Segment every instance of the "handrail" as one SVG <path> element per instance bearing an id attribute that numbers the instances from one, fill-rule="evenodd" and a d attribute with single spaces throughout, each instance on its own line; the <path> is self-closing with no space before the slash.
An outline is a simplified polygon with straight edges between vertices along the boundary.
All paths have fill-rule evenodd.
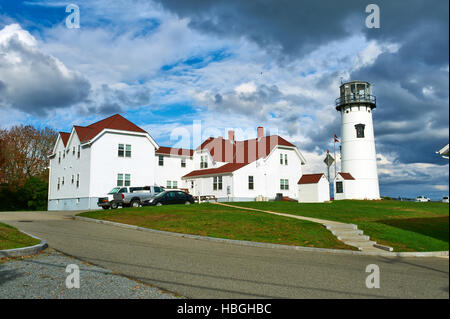
<path id="1" fill-rule="evenodd" d="M 370 95 L 366 94 L 362 95 L 357 94 L 353 94 L 351 95 L 347 95 L 343 97 L 340 97 L 335 100 L 336 106 L 340 106 L 344 104 L 355 103 L 361 103 L 359 102 L 367 103 L 376 104 L 376 98 L 374 95 Z"/>

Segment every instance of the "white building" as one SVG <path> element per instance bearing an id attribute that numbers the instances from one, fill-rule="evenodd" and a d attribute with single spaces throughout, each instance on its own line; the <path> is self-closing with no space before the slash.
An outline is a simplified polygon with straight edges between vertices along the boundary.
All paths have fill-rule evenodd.
<path id="1" fill-rule="evenodd" d="M 88 126 L 74 126 L 70 133 L 60 132 L 56 142 L 50 160 L 48 210 L 74 210 L 97 209 L 97 197 L 104 197 L 108 191 L 117 186 L 133 186 L 158 185 L 168 188 L 183 188 L 195 195 L 214 195 L 220 200 L 254 200 L 258 195 L 272 199 L 279 193 L 297 200 L 298 192 L 296 184 L 302 175 L 302 166 L 306 161 L 295 145 L 276 135 L 265 137 L 263 128 L 259 126 L 257 138 L 243 141 L 234 141 L 234 131 L 229 131 L 229 138 L 210 138 L 203 142 L 196 150 L 160 147 L 147 132 L 119 115 L 115 115 Z"/>
<path id="2" fill-rule="evenodd" d="M 353 176 L 349 173 L 345 173 L 339 172 L 336 176 L 334 183 L 334 200 L 354 199 L 357 195 L 359 193 L 358 190 L 359 185 Z"/>
<path id="3" fill-rule="evenodd" d="M 186 181 L 182 180 L 182 177 L 194 169 L 193 162 L 193 150 L 187 149 L 165 147 L 161 146 L 156 152 L 155 163 L 155 183 L 168 189 L 174 188 L 185 189 L 189 189 Z"/>
<path id="4" fill-rule="evenodd" d="M 346 193 L 348 189 L 344 188 L 345 198 L 350 199 L 380 199 L 374 133 L 372 117 L 372 112 L 376 106 L 376 101 L 371 92 L 371 87 L 368 82 L 360 81 L 352 81 L 341 85 L 340 90 L 340 97 L 336 101 L 336 110 L 341 113 L 341 158 L 342 172 L 349 173 L 354 177 L 355 188 L 351 194 Z"/>
<path id="5" fill-rule="evenodd" d="M 327 179 L 323 173 L 317 174 L 303 174 L 298 183 L 298 203 L 319 203 L 323 202 L 330 201 L 330 184 Z"/>
<path id="6" fill-rule="evenodd" d="M 234 131 L 229 131 L 228 140 L 221 137 L 215 138 L 209 138 L 196 149 L 193 155 L 193 166 L 195 170 L 183 176 L 182 179 L 186 181 L 190 189 L 190 193 L 198 196 L 205 195 L 213 195 L 221 201 L 243 201 L 254 200 L 259 196 L 274 199 L 278 193 L 297 200 L 298 192 L 296 184 L 302 174 L 302 166 L 307 162 L 296 146 L 277 135 L 265 136 L 263 127 L 258 127 L 257 138 L 243 141 L 235 141 L 234 136 Z"/>
<path id="7" fill-rule="evenodd" d="M 85 127 L 75 125 L 70 133 L 60 132 L 50 158 L 48 205 L 48 210 L 98 209 L 97 200 L 115 186 L 142 185 L 153 185 L 155 181 L 154 158 L 158 145 L 148 133 L 119 115 L 115 115 Z"/>

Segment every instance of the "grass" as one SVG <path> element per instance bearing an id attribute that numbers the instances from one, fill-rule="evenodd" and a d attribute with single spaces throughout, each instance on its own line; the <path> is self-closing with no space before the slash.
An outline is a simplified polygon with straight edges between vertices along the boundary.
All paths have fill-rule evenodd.
<path id="1" fill-rule="evenodd" d="M 355 224 L 374 240 L 381 244 L 393 247 L 395 251 L 440 251 L 449 249 L 449 204 L 434 202 L 421 203 L 388 200 L 374 201 L 346 201 L 335 201 L 331 203 L 301 204 L 294 202 L 246 202 L 232 203 L 238 206 L 254 208 L 336 221 Z"/>
<path id="2" fill-rule="evenodd" d="M 0 250 L 4 250 L 32 246 L 40 243 L 40 241 L 25 234 L 13 227 L 2 223 L 0 223 Z"/>
<path id="3" fill-rule="evenodd" d="M 339 241 L 320 224 L 262 213 L 225 207 L 213 204 L 204 203 L 200 205 L 176 205 L 133 208 L 126 208 L 114 210 L 83 212 L 80 216 L 117 222 L 155 229 L 174 232 L 230 239 L 311 247 L 343 249 L 355 249 Z"/>

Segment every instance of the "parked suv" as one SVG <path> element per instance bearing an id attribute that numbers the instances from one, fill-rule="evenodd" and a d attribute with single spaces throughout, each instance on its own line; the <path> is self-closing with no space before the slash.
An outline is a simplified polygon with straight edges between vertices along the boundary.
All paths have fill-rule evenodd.
<path id="1" fill-rule="evenodd" d="M 179 190 L 167 190 L 160 193 L 154 197 L 150 199 L 143 202 L 143 206 L 151 206 L 155 205 L 158 206 L 172 204 L 192 204 L 195 202 L 193 196 L 183 191 Z"/>
<path id="2" fill-rule="evenodd" d="M 118 206 L 127 207 L 137 207 L 141 206 L 143 202 L 150 199 L 163 191 L 163 188 L 158 186 L 144 186 L 142 187 L 129 187 L 128 190 L 125 186 L 126 191 L 122 191 L 122 188 L 120 191 L 113 195 L 114 201 Z"/>
<path id="3" fill-rule="evenodd" d="M 415 201 L 418 202 L 430 202 L 430 199 L 424 196 L 417 196 Z"/>

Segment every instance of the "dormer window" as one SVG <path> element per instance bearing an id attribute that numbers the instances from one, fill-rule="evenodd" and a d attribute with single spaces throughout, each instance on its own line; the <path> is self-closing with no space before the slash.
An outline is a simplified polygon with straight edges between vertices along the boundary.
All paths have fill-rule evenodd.
<path id="1" fill-rule="evenodd" d="M 206 154 L 205 156 L 202 155 L 201 157 L 200 168 L 207 168 L 208 166 L 207 158 Z"/>
<path id="2" fill-rule="evenodd" d="M 364 138 L 365 136 L 364 132 L 365 126 L 364 124 L 357 124 L 356 126 L 355 124 L 356 134 L 357 138 Z"/>

